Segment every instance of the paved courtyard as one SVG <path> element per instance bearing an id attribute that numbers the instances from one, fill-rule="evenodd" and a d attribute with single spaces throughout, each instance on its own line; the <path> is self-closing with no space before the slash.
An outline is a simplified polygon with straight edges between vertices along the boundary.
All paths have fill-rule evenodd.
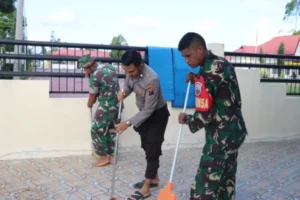
<path id="1" fill-rule="evenodd" d="M 28 199 L 32 200 L 37 199 L 73 199 L 98 199 L 103 200 L 108 199 L 111 184 L 112 166 L 108 166 L 103 168 L 94 168 L 90 165 L 95 161 L 92 156 L 85 155 L 83 156 L 73 156 L 54 158 L 12 160 L 0 161 L 0 199 Z M 300 200 L 300 140 L 293 140 L 289 141 L 252 143 L 247 143 L 242 146 L 239 156 L 237 191 L 236 200 L 242 200 L 262 199 L 273 200 L 277 199 L 288 200 Z M 116 193 L 119 199 L 123 199 L 133 192 L 132 184 L 143 179 L 145 165 L 143 152 L 139 149 L 133 148 L 125 150 L 120 149 L 117 173 L 116 189 Z M 179 200 L 184 200 L 188 199 L 190 185 L 195 174 L 201 153 L 201 148 L 182 148 L 179 152 L 179 156 L 176 171 L 174 177 L 174 190 Z M 164 153 L 159 171 L 161 178 L 161 182 L 160 187 L 152 190 L 152 200 L 158 193 L 160 188 L 164 187 L 168 180 L 171 167 L 174 149 L 164 150 Z"/>

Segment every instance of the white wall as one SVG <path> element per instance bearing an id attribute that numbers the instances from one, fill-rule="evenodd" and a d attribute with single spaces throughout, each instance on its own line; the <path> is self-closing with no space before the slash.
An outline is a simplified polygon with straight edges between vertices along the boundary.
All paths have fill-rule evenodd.
<path id="1" fill-rule="evenodd" d="M 0 80 L 0 159 L 6 159 L 32 157 L 57 156 L 62 156 L 74 154 L 89 154 L 91 145 L 90 132 L 90 115 L 89 110 L 86 105 L 87 99 L 83 98 L 48 98 L 49 82 L 46 80 Z M 296 97 L 286 97 L 286 84 L 260 83 L 260 70 L 254 70 L 238 69 L 236 70 L 241 89 L 243 105 L 242 109 L 249 133 L 246 142 L 258 141 L 279 140 L 300 137 L 299 121 L 300 117 L 300 98 Z M 168 102 L 171 115 L 166 133 L 164 148 L 173 147 L 177 139 L 179 126 L 177 122 L 177 116 L 182 109 L 171 109 L 170 102 Z M 202 146 L 204 141 L 204 130 L 192 135 L 185 126 L 181 142 L 181 147 L 190 146 Z M 120 151 L 125 150 L 124 146 L 130 148 L 140 146 L 139 136 L 131 127 L 120 136 Z M 134 95 L 132 95 L 124 101 L 125 107 L 122 118 L 126 119 L 133 115 L 137 110 L 135 103 Z M 192 113 L 193 109 L 188 109 L 187 113 Z"/>
<path id="2" fill-rule="evenodd" d="M 300 42 L 299 40 L 295 54 L 295 56 L 300 56 Z"/>

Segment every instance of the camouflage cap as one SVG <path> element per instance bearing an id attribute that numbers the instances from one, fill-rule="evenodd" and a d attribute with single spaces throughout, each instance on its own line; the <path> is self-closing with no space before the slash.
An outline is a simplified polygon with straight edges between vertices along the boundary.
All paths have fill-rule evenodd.
<path id="1" fill-rule="evenodd" d="M 83 55 L 79 60 L 79 68 L 85 68 L 87 67 L 94 62 L 94 59 L 89 55 L 91 54 L 85 54 L 87 55 Z"/>

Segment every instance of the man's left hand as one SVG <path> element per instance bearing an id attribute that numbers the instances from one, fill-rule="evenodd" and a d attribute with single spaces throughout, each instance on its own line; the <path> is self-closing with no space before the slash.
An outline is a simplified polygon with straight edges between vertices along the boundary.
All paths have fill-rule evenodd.
<path id="1" fill-rule="evenodd" d="M 93 104 L 94 103 L 88 102 L 87 104 L 88 108 L 92 108 Z"/>
<path id="2" fill-rule="evenodd" d="M 185 113 L 180 113 L 178 117 L 178 120 L 180 124 L 186 124 L 185 120 L 184 119 L 187 114 Z"/>
<path id="3" fill-rule="evenodd" d="M 121 123 L 115 125 L 115 126 L 117 133 L 119 133 L 120 134 L 128 128 L 128 126 L 125 122 L 121 122 Z"/>

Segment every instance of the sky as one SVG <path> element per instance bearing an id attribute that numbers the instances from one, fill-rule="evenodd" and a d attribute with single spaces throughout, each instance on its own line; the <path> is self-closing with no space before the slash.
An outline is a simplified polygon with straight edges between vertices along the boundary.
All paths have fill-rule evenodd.
<path id="1" fill-rule="evenodd" d="M 28 40 L 45 41 L 50 41 L 51 31 L 53 30 L 56 38 L 60 38 L 62 42 L 68 42 L 98 44 L 109 44 L 114 36 L 121 34 L 125 37 L 130 46 L 140 46 L 177 47 L 180 38 L 186 33 L 192 31 L 201 34 L 205 39 L 207 43 L 221 43 L 225 45 L 225 51 L 233 51 L 237 49 L 242 45 L 256 45 L 256 34 L 258 37 L 258 44 L 264 43 L 276 36 L 290 34 L 287 32 L 295 27 L 293 19 L 284 22 L 283 18 L 286 4 L 289 0 L 153 0 L 149 1 L 133 0 L 106 0 L 24 0 L 24 15 L 26 16 L 28 24 L 27 30 Z"/>

